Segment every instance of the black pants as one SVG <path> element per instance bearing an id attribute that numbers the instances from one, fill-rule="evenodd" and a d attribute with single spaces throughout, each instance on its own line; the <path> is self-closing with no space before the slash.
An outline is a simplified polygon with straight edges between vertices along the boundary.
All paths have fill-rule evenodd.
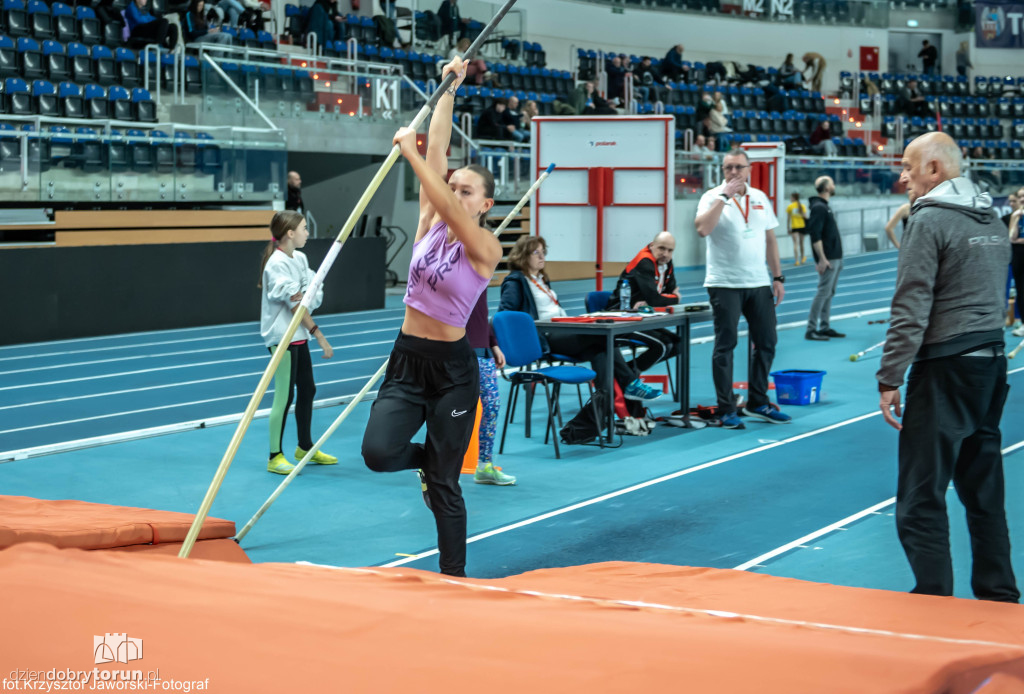
<path id="1" fill-rule="evenodd" d="M 972 589 L 976 598 L 1016 603 L 1020 598 L 1011 564 L 1010 545 L 1004 507 L 1004 482 L 999 425 L 1007 392 L 1005 357 L 971 357 L 963 356 L 915 362 L 908 378 L 907 399 L 899 441 L 899 469 L 896 514 L 897 531 L 916 579 L 915 593 L 949 596 L 953 594 L 953 575 L 950 552 L 946 492 L 951 479 L 965 509 L 973 554 Z"/>
<path id="2" fill-rule="evenodd" d="M 677 334 L 665 329 L 655 329 L 647 331 L 632 333 L 626 336 L 629 340 L 641 343 L 647 349 L 628 364 L 637 372 L 645 372 L 658 363 L 675 357 L 678 351 L 679 343 L 679 338 Z"/>
<path id="3" fill-rule="evenodd" d="M 607 369 L 608 354 L 606 350 L 606 341 L 604 337 L 589 335 L 545 334 L 551 353 L 567 356 L 579 361 L 588 360 L 596 374 L 596 383 L 599 388 L 607 390 L 611 387 L 604 380 Z M 636 372 L 628 365 L 618 349 L 613 349 L 612 355 L 614 379 L 623 390 L 630 383 L 637 378 Z"/>
<path id="4" fill-rule="evenodd" d="M 741 315 L 746 319 L 751 340 L 754 346 L 751 368 L 748 378 L 749 407 L 756 408 L 768 404 L 768 377 L 774 357 L 777 340 L 774 297 L 770 288 L 766 286 L 755 288 L 729 288 L 709 287 L 708 291 L 713 313 L 715 337 L 712 361 L 712 372 L 720 415 L 735 411 L 733 388 L 733 353 L 738 341 L 738 323 Z"/>
<path id="5" fill-rule="evenodd" d="M 427 491 L 437 528 L 441 573 L 465 577 L 466 551 L 466 511 L 459 482 L 462 464 L 473 430 L 479 393 L 479 373 L 476 355 L 465 338 L 456 342 L 441 342 L 400 334 L 391 354 L 384 381 L 373 404 L 362 444 L 362 453 L 366 467 L 378 472 L 422 469 L 426 477 Z M 411 443 L 411 439 L 425 422 L 427 431 L 425 444 Z"/>
<path id="6" fill-rule="evenodd" d="M 311 435 L 312 412 L 316 391 L 308 342 L 301 343 L 289 345 L 287 354 L 288 364 L 287 383 L 277 381 L 286 375 L 279 369 L 275 376 L 275 396 L 270 418 L 270 459 L 282 452 L 282 441 L 288 412 L 294 400 L 298 447 L 306 451 L 310 450 L 313 446 Z M 282 409 L 279 388 L 284 389 L 287 395 Z M 270 353 L 274 353 L 274 348 L 269 348 Z"/>
<path id="7" fill-rule="evenodd" d="M 173 49 L 177 42 L 178 36 L 178 31 L 177 26 L 171 25 L 165 18 L 158 18 L 150 22 L 136 26 L 129 38 L 134 41 L 141 41 L 147 44 L 153 43 L 162 45 L 169 49 Z"/>

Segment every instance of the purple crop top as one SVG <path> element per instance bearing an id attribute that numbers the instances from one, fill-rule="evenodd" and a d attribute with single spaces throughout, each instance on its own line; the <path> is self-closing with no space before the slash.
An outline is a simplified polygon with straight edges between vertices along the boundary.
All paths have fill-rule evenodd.
<path id="1" fill-rule="evenodd" d="M 423 238 L 414 244 L 404 303 L 432 318 L 453 327 L 465 328 L 471 312 L 479 297 L 486 287 L 490 279 L 479 274 L 468 259 L 462 242 L 457 240 L 450 245 L 447 241 L 448 226 L 442 220 L 432 227 Z"/>

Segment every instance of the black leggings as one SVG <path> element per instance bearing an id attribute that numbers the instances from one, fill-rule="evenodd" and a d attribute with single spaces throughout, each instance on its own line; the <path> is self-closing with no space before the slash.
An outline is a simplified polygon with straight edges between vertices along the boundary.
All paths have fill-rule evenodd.
<path id="1" fill-rule="evenodd" d="M 465 338 L 455 342 L 443 342 L 414 337 L 400 333 L 390 357 L 384 381 L 373 404 L 362 444 L 362 454 L 367 467 L 377 472 L 421 469 L 426 477 L 427 493 L 437 526 L 441 573 L 465 577 L 466 551 L 466 512 L 459 481 L 463 460 L 473 431 L 479 392 L 479 370 L 476 355 Z M 425 444 L 411 443 L 411 439 L 425 422 L 427 431 Z"/>
<path id="2" fill-rule="evenodd" d="M 647 331 L 634 333 L 624 336 L 628 339 L 642 344 L 647 349 L 629 363 L 634 369 L 640 372 L 645 372 L 658 363 L 676 356 L 678 350 L 679 338 L 677 334 L 665 329 L 655 329 Z"/>
<path id="3" fill-rule="evenodd" d="M 544 336 L 547 341 L 551 354 L 566 356 L 578 361 L 590 361 L 592 369 L 596 372 L 596 382 L 599 388 L 610 391 L 610 384 L 605 384 L 604 380 L 607 368 L 607 360 L 606 341 L 604 337 L 589 335 L 545 334 Z M 619 349 L 614 349 L 612 354 L 614 378 L 622 390 L 637 377 L 635 371 L 628 366 Z"/>
<path id="4" fill-rule="evenodd" d="M 297 392 L 295 415 L 298 438 L 298 447 L 307 451 L 312 448 L 311 425 L 313 404 L 316 391 L 313 375 L 312 363 L 307 341 L 290 345 L 275 373 L 274 383 L 275 393 L 270 415 L 270 459 L 282 452 L 282 440 L 288 411 Z"/>

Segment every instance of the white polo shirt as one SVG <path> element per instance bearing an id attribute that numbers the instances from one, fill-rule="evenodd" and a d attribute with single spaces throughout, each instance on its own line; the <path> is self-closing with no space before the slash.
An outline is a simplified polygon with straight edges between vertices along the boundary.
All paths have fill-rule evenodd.
<path id="1" fill-rule="evenodd" d="M 706 239 L 706 270 L 705 287 L 752 288 L 771 285 L 771 277 L 766 262 L 766 232 L 775 229 L 779 224 L 770 201 L 765 193 L 748 185 L 744 195 L 734 197 L 728 202 L 711 234 Z M 709 210 L 724 189 L 724 184 L 708 191 L 702 196 L 697 209 L 698 216 Z"/>

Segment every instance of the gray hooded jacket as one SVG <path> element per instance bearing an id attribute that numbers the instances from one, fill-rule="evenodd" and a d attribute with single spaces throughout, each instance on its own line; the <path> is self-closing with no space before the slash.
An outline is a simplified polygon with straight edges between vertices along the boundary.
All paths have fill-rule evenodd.
<path id="1" fill-rule="evenodd" d="M 960 355 L 985 347 L 1004 344 L 1005 286 L 1011 254 L 1007 231 L 992 207 L 992 200 L 988 193 L 981 193 L 969 179 L 961 177 L 945 181 L 914 202 L 899 253 L 896 287 L 891 306 L 891 319 L 877 380 L 884 385 L 901 386 L 906 370 L 912 361 Z"/>

